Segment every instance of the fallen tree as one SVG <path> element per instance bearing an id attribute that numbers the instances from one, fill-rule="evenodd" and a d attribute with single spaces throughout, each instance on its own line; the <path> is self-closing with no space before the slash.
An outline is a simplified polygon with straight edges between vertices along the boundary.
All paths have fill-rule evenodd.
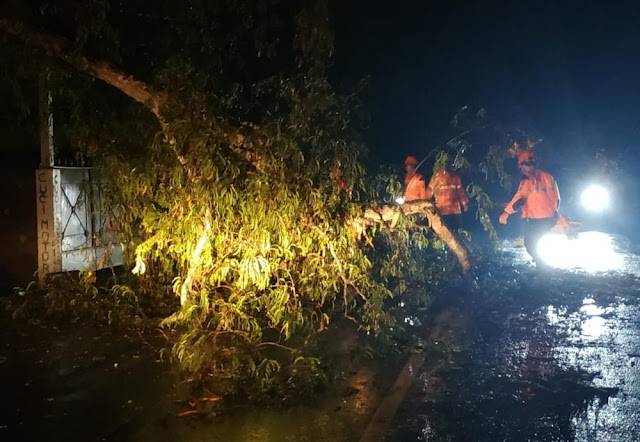
<path id="1" fill-rule="evenodd" d="M 168 124 L 170 103 L 175 104 L 166 93 L 156 91 L 147 84 L 125 73 L 110 63 L 74 52 L 71 42 L 60 36 L 9 17 L 0 17 L 0 30 L 31 46 L 44 51 L 49 55 L 60 59 L 79 71 L 103 81 L 144 106 L 155 115 L 170 143 L 175 143 Z M 432 229 L 456 255 L 465 273 L 470 267 L 467 250 L 443 223 L 432 203 L 425 201 L 405 204 L 400 208 L 405 215 L 421 213 L 426 216 Z M 249 142 L 250 136 L 246 133 L 247 129 L 253 132 L 255 125 L 244 123 L 229 138 L 229 146 L 253 166 L 260 167 L 259 155 L 253 142 Z M 381 210 L 367 209 L 362 220 L 350 220 L 354 225 L 359 224 L 358 229 L 363 230 L 368 223 L 392 221 L 397 215 L 397 209 L 385 205 Z M 186 302 L 188 288 L 195 270 L 191 269 L 184 286 L 180 289 L 182 305 Z M 180 158 L 181 162 L 185 163 L 186 159 Z M 244 130 L 244 134 L 240 132 L 240 128 Z M 193 260 L 198 261 L 197 255 Z"/>
<path id="2" fill-rule="evenodd" d="M 303 382 L 321 379 L 322 367 L 315 354 L 314 337 L 337 318 L 347 318 L 368 334 L 381 335 L 403 326 L 394 316 L 393 298 L 405 295 L 408 286 L 421 287 L 420 295 L 406 302 L 427 304 L 432 274 L 448 275 L 428 255 L 416 251 L 407 237 L 429 244 L 431 232 L 411 232 L 410 223 L 394 230 L 384 227 L 398 216 L 424 213 L 433 232 L 454 252 L 464 272 L 469 269 L 468 253 L 442 221 L 430 202 L 409 203 L 399 208 L 368 209 L 391 193 L 386 188 L 400 185 L 390 176 L 377 179 L 366 173 L 362 162 L 364 148 L 352 123 L 357 116 L 354 99 L 335 92 L 326 75 L 333 44 L 324 1 L 312 2 L 293 11 L 266 10 L 280 20 L 265 20 L 263 6 L 248 0 L 204 5 L 200 2 L 165 14 L 185 14 L 163 28 L 134 21 L 156 12 L 143 2 L 126 2 L 128 29 L 151 43 L 152 63 L 138 57 L 139 41 L 123 41 L 121 48 L 129 67 L 147 77 L 143 79 L 98 58 L 86 56 L 72 41 L 7 17 L 0 20 L 0 29 L 17 40 L 45 52 L 58 106 L 65 112 L 64 133 L 68 140 L 109 176 L 107 199 L 115 227 L 126 246 L 128 263 L 137 275 L 136 296 L 153 302 L 169 291 L 175 301 L 163 322 L 179 329 L 173 355 L 197 382 L 212 381 L 222 395 L 242 385 L 257 391 L 294 390 Z M 287 22 L 287 38 L 256 36 L 258 21 L 274 25 Z M 266 30 L 266 35 L 282 35 L 280 28 Z M 366 230 L 372 242 L 359 241 Z M 232 33 L 225 25 L 241 23 Z M 87 82 L 86 74 L 101 81 Z M 93 44 L 108 41 L 97 36 Z M 210 42 L 225 42 L 221 49 Z"/>

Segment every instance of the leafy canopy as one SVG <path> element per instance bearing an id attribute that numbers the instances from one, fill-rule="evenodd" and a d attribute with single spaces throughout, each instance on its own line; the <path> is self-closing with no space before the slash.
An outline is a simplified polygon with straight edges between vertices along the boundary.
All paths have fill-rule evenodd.
<path id="1" fill-rule="evenodd" d="M 404 294 L 409 286 L 425 288 L 411 298 L 417 304 L 429 302 L 428 285 L 442 274 L 441 256 L 424 252 L 430 242 L 442 248 L 427 230 L 402 221 L 393 229 L 373 227 L 362 242 L 348 221 L 397 192 L 400 184 L 391 177 L 370 178 L 363 167 L 364 148 L 352 128 L 357 102 L 336 92 L 326 77 L 333 47 L 330 14 L 324 1 L 233 0 L 168 2 L 85 0 L 34 2 L 31 8 L 12 4 L 15 12 L 66 37 L 71 44 L 68 50 L 113 62 L 163 96 L 162 120 L 112 87 L 58 63 L 54 56 L 45 67 L 49 86 L 55 93 L 59 146 L 73 146 L 108 176 L 108 195 L 114 230 L 118 230 L 146 297 L 171 289 L 176 296 L 175 311 L 164 322 L 181 330 L 173 352 L 186 371 L 219 380 L 253 379 L 262 390 L 273 388 L 277 379 L 291 386 L 319 376 L 319 360 L 313 357 L 315 335 L 337 317 L 347 317 L 374 334 L 396 326 L 393 297 Z M 450 158 L 455 168 L 469 168 L 469 142 L 461 137 L 438 151 L 436 165 Z M 496 176 L 506 185 L 501 149 L 488 146 L 487 155 L 472 159 L 486 176 Z M 478 200 L 481 222 L 490 230 L 489 199 L 478 185 L 472 184 L 470 194 Z M 465 120 L 462 110 L 455 125 L 481 125 L 482 111 Z M 18 46 L 13 43 L 2 56 L 17 57 Z M 218 382 L 218 388 L 235 385 Z"/>

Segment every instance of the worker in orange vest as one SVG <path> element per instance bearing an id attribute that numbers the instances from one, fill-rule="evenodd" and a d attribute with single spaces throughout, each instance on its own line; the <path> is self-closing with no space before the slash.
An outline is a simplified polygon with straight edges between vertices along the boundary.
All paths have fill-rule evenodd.
<path id="1" fill-rule="evenodd" d="M 412 156 L 407 156 L 404 163 L 406 172 L 404 181 L 406 186 L 404 194 L 404 201 L 407 202 L 418 200 L 423 200 L 427 199 L 427 190 L 425 182 L 421 174 L 417 173 L 418 160 Z"/>
<path id="2" fill-rule="evenodd" d="M 518 154 L 518 165 L 524 176 L 515 195 L 507 205 L 499 218 L 500 224 L 507 224 L 508 217 L 516 212 L 518 206 L 522 207 L 522 218 L 526 220 L 524 239 L 526 249 L 535 262 L 539 262 L 539 256 L 537 252 L 537 245 L 540 238 L 554 227 L 558 216 L 557 212 L 560 204 L 560 197 L 557 183 L 550 173 L 537 169 L 535 154 L 527 149 Z"/>
<path id="3" fill-rule="evenodd" d="M 460 176 L 451 170 L 449 167 L 443 166 L 432 176 L 427 187 L 427 196 L 429 199 L 434 197 L 436 206 L 446 224 L 450 227 L 455 228 L 461 227 L 462 223 L 462 211 L 466 212 L 468 209 L 468 198 L 465 189 L 463 188 Z"/>

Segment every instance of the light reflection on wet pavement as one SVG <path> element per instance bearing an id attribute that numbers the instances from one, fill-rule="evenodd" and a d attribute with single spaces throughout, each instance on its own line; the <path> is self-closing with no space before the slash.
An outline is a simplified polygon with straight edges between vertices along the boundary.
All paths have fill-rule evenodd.
<path id="1" fill-rule="evenodd" d="M 640 268 L 638 257 L 624 249 L 624 241 L 619 238 L 610 238 L 618 260 L 617 271 L 605 273 L 587 273 L 584 268 L 539 270 L 530 266 L 524 250 L 507 245 L 503 259 L 496 263 L 486 263 L 475 271 L 475 291 L 454 296 L 447 307 L 457 313 L 458 321 L 451 325 L 448 335 L 439 342 L 430 344 L 424 371 L 398 413 L 385 440 L 394 441 L 422 440 L 428 441 L 640 441 Z"/>

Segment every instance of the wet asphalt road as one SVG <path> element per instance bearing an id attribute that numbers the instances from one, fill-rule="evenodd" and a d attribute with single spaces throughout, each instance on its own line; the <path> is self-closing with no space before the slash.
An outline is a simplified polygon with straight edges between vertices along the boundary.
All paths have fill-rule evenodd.
<path id="1" fill-rule="evenodd" d="M 523 250 L 505 243 L 505 253 L 497 262 L 480 264 L 475 270 L 471 289 L 454 290 L 440 308 L 451 310 L 455 318 L 443 339 L 426 344 L 427 358 L 421 374 L 398 413 L 386 437 L 387 441 L 638 441 L 640 436 L 640 268 L 638 257 L 623 238 L 595 235 L 596 240 L 610 245 L 609 250 L 598 250 L 599 261 L 588 261 L 582 248 L 575 258 L 576 269 L 564 259 L 563 269 L 536 269 L 529 263 Z M 556 257 L 568 249 L 566 243 L 563 250 L 553 252 Z"/>
<path id="2" fill-rule="evenodd" d="M 587 261 L 584 249 L 577 247 L 579 268 L 535 270 L 522 249 L 506 244 L 504 255 L 494 262 L 479 262 L 471 277 L 439 298 L 438 309 L 451 311 L 452 320 L 444 336 L 425 345 L 426 359 L 422 372 L 403 403 L 385 438 L 389 441 L 640 441 L 640 267 L 637 250 L 630 250 L 625 239 L 586 234 L 587 243 L 593 246 L 613 245 L 598 250 L 599 262 Z M 37 327 L 29 333 L 5 328 L 0 355 L 0 376 L 4 379 L 0 426 L 0 440 L 156 441 L 160 440 L 217 441 L 302 441 L 357 440 L 378 399 L 367 396 L 379 380 L 357 380 L 352 395 L 338 396 L 341 405 L 318 403 L 292 410 L 262 409 L 216 421 L 174 417 L 177 412 L 189 408 L 172 394 L 174 378 L 151 345 L 141 345 L 143 341 L 102 328 L 80 334 Z M 563 243 L 563 249 L 552 253 L 557 259 L 574 246 Z M 390 367 L 382 371 L 393 376 L 399 368 Z"/>

